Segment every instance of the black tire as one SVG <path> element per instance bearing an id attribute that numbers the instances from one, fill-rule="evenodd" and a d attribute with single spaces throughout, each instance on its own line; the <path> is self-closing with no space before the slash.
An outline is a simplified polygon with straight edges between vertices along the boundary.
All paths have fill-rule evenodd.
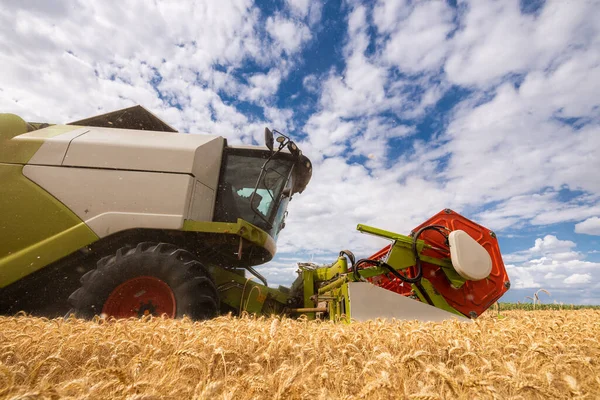
<path id="1" fill-rule="evenodd" d="M 104 304 L 113 290 L 123 283 L 131 279 L 142 276 L 149 276 L 159 279 L 168 285 L 174 294 L 176 305 L 175 319 L 185 316 L 195 320 L 201 320 L 213 318 L 219 313 L 219 297 L 217 289 L 206 268 L 190 253 L 171 244 L 146 242 L 138 244 L 135 248 L 120 248 L 114 256 L 108 256 L 101 259 L 97 262 L 97 268 L 88 272 L 81 277 L 81 287 L 71 294 L 69 301 L 72 307 L 69 314 L 73 313 L 76 317 L 88 319 L 101 314 Z"/>

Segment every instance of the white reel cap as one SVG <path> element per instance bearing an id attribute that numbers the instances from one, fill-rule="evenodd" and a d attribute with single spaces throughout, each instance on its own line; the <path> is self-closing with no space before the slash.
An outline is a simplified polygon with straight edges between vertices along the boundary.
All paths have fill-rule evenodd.
<path id="1" fill-rule="evenodd" d="M 453 266 L 460 276 L 468 280 L 475 281 L 482 280 L 490 275 L 492 268 L 492 261 L 488 251 L 475 240 L 465 232 L 461 230 L 454 230 L 449 235 L 449 240 L 451 259 Z"/>

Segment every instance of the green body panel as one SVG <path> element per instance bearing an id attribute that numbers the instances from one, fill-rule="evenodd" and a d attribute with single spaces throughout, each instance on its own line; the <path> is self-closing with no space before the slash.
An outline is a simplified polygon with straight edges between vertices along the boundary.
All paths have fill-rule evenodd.
<path id="1" fill-rule="evenodd" d="M 213 233 L 226 234 L 233 234 L 245 239 L 254 244 L 267 249 L 273 256 L 276 251 L 276 246 L 275 242 L 268 233 L 248 222 L 242 219 L 238 219 L 236 223 L 199 221 L 185 220 L 182 230 L 185 231 Z"/>
<path id="2" fill-rule="evenodd" d="M 330 299 L 328 299 L 329 307 L 329 318 L 331 321 L 340 322 L 351 323 L 351 307 L 348 290 L 348 285 L 349 284 L 345 283 L 330 292 Z"/>
<path id="3" fill-rule="evenodd" d="M 466 283 L 466 279 L 459 275 L 454 268 L 450 267 L 443 267 L 442 265 L 442 270 L 454 288 L 458 288 L 457 289 L 461 287 Z M 422 260 L 426 261 L 424 258 Z"/>
<path id="4" fill-rule="evenodd" d="M 444 297 L 439 294 L 435 289 L 429 280 L 422 278 L 420 284 L 427 294 L 431 300 L 433 304 L 432 305 L 436 307 L 455 314 L 464 317 L 464 315 L 458 311 L 448 304 Z M 427 303 L 426 298 L 417 286 L 413 284 L 412 286 L 413 290 L 417 295 L 422 302 Z"/>
<path id="5" fill-rule="evenodd" d="M 255 282 L 235 272 L 218 267 L 212 267 L 210 271 L 215 281 L 222 302 L 236 309 L 239 313 L 244 312 L 260 314 L 281 313 L 289 300 L 289 295 L 281 290 L 271 288 Z"/>
<path id="6" fill-rule="evenodd" d="M 11 114 L 0 114 L 0 162 L 20 164 L 26 164 L 40 148 L 47 138 L 51 138 L 70 131 L 81 128 L 80 126 L 60 125 L 53 125 L 42 129 L 29 132 L 30 126 L 18 116 Z M 18 139 L 13 138 L 20 135 Z"/>
<path id="7" fill-rule="evenodd" d="M 314 307 L 316 305 L 311 297 L 313 296 L 315 290 L 315 286 L 314 275 L 313 271 L 303 271 L 302 275 L 303 285 L 303 294 L 304 296 L 303 307 L 310 308 Z M 307 313 L 307 317 L 310 319 L 315 319 L 315 313 Z"/>
<path id="8" fill-rule="evenodd" d="M 286 291 L 271 288 L 253 281 L 240 274 L 238 270 L 229 270 L 219 267 L 211 267 L 211 273 L 219 290 L 221 301 L 240 312 L 245 312 L 258 314 L 281 313 L 290 298 Z M 274 240 L 263 230 L 242 219 L 238 219 L 235 223 L 184 220 L 183 231 L 213 233 L 228 235 L 235 235 L 267 250 L 274 254 L 276 249 Z"/>
<path id="9" fill-rule="evenodd" d="M 60 202 L 22 174 L 23 166 L 12 164 L 0 164 L 0 238 L 0 287 L 4 287 L 45 266 L 99 239 L 78 217 Z"/>
<path id="10" fill-rule="evenodd" d="M 14 114 L 4 113 L 0 113 L 0 142 L 12 139 L 13 137 L 27 132 L 30 130 L 28 124 L 23 119 L 18 116 Z"/>
<path id="11" fill-rule="evenodd" d="M 327 281 L 339 276 L 347 273 L 348 271 L 347 259 L 344 257 L 339 257 L 336 262 L 327 268 L 321 268 L 315 270 L 316 279 L 319 281 Z"/>

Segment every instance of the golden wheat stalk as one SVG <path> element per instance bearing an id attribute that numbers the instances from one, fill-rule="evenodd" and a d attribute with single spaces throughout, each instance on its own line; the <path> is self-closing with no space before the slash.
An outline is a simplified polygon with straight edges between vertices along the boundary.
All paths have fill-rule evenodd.
<path id="1" fill-rule="evenodd" d="M 271 399 L 360 399 L 408 398 L 412 399 L 533 398 L 594 398 L 600 391 L 600 310 L 504 311 L 502 320 L 492 310 L 470 324 L 451 321 L 436 323 L 370 321 L 350 325 L 279 318 L 227 316 L 204 322 L 152 318 L 88 322 L 72 318 L 51 320 L 24 316 L 0 318 L 0 398 L 111 398 L 156 399 L 162 398 Z"/>

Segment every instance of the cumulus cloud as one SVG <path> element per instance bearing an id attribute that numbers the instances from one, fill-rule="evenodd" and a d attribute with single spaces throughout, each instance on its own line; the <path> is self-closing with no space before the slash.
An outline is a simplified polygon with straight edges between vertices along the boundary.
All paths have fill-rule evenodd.
<path id="1" fill-rule="evenodd" d="M 592 49 L 598 45 L 598 27 L 597 22 L 599 11 L 596 2 L 582 2 L 576 8 L 562 1 L 548 1 L 537 15 L 522 13 L 519 1 L 473 1 L 465 4 L 466 10 L 462 16 L 460 28 L 454 35 L 451 45 L 453 49 L 446 64 L 445 69 L 450 80 L 461 85 L 491 86 L 510 73 L 528 73 L 533 70 L 543 71 L 548 67 L 552 68 L 582 49 Z"/>
<path id="2" fill-rule="evenodd" d="M 575 225 L 575 232 L 578 233 L 583 234 L 600 236 L 600 217 L 591 217 Z"/>
<path id="3" fill-rule="evenodd" d="M 300 22 L 285 18 L 280 15 L 276 15 L 276 16 L 268 18 L 266 24 L 266 30 L 275 40 L 277 44 L 287 53 L 292 54 L 298 51 L 303 43 L 307 41 L 311 38 L 311 34 L 307 26 Z"/>
<path id="4" fill-rule="evenodd" d="M 378 1 L 374 11 L 374 20 L 378 30 L 386 36 L 382 50 L 384 61 L 397 67 L 401 70 L 412 74 L 421 73 L 441 67 L 447 54 L 450 49 L 446 42 L 450 32 L 455 29 L 453 9 L 446 2 L 417 2 L 413 5 L 403 4 L 399 1 Z"/>
<path id="5" fill-rule="evenodd" d="M 0 59 L 3 65 L 3 72 L 0 77 L 0 106 L 4 112 L 14 112 L 30 120 L 56 122 L 66 122 L 140 103 L 182 131 L 221 133 L 227 135 L 233 143 L 253 140 L 255 131 L 259 131 L 270 121 L 259 121 L 257 117 L 240 112 L 226 98 L 244 99 L 268 107 L 283 78 L 289 70 L 285 53 L 295 51 L 310 35 L 301 23 L 295 24 L 301 34 L 292 38 L 286 19 L 281 28 L 274 28 L 272 41 L 262 23 L 264 17 L 250 0 L 240 0 L 194 3 L 149 4 L 132 0 L 115 4 L 75 3 L 66 6 L 61 3 L 45 3 L 48 7 L 29 7 L 27 2 L 7 4 L 0 12 Z M 250 60 L 265 71 L 247 76 L 242 67 Z"/>
<path id="6" fill-rule="evenodd" d="M 586 255 L 578 251 L 575 251 L 576 245 L 573 241 L 560 239 L 552 234 L 544 237 L 535 239 L 533 246 L 523 251 L 503 255 L 509 277 L 513 285 L 511 290 L 506 294 L 514 301 L 522 301 L 522 298 L 515 298 L 518 294 L 529 293 L 526 291 L 542 288 L 549 290 L 555 299 L 566 302 L 578 303 L 595 302 L 599 299 L 596 293 L 597 288 L 595 283 L 600 279 L 600 263 L 586 260 Z M 576 295 L 571 291 L 576 289 L 578 291 Z"/>
<path id="7" fill-rule="evenodd" d="M 474 92 L 456 107 L 446 128 L 436 141 L 434 136 L 427 142 L 407 141 L 407 150 L 412 151 L 412 158 L 387 159 L 389 136 L 371 134 L 393 131 L 382 127 L 382 114 L 387 113 L 418 118 L 428 106 L 421 107 L 417 113 L 406 112 L 402 91 L 414 84 L 428 91 L 413 93 L 409 96 L 413 104 L 419 93 L 429 93 L 429 104 L 435 104 L 447 90 L 444 79 L 438 80 L 441 89 L 434 93 L 431 78 L 405 79 L 392 73 L 384 51 L 372 53 L 367 50 L 372 38 L 368 28 L 370 14 L 379 33 L 374 39 L 384 49 L 397 31 L 412 26 L 404 20 L 420 16 L 418 6 L 394 2 L 378 2 L 373 10 L 358 4 L 348 14 L 345 70 L 330 75 L 322 85 L 321 108 L 309 118 L 305 128 L 309 140 L 303 144 L 313 157 L 343 157 L 347 153 L 385 160 L 355 184 L 362 188 L 384 175 L 393 181 L 388 187 L 389 192 L 408 193 L 408 208 L 420 210 L 421 199 L 436 191 L 440 192 L 437 199 L 456 209 L 482 209 L 474 218 L 494 229 L 518 228 L 529 224 L 540 225 L 584 218 L 598 213 L 598 182 L 591 173 L 577 175 L 575 171 L 590 171 L 596 168 L 594 155 L 600 150 L 600 131 L 592 112 L 599 99 L 580 84 L 580 79 L 567 80 L 564 71 L 576 64 L 583 68 L 578 76 L 589 77 L 597 73 L 597 67 L 584 61 L 597 55 L 592 38 L 572 40 L 582 45 L 578 51 L 559 56 L 564 49 L 560 43 L 543 51 L 556 55 L 552 70 L 535 70 L 537 64 L 526 64 L 531 70 L 517 87 L 513 82 L 498 85 L 492 92 Z M 453 11 L 437 4 L 436 13 L 444 22 L 432 21 L 432 25 L 442 25 L 446 33 L 436 37 L 449 56 L 463 52 L 462 41 L 478 39 L 487 27 L 483 22 L 494 9 L 509 20 L 513 12 L 520 12 L 517 1 L 497 9 L 492 3 L 472 4 L 458 15 L 458 23 L 452 20 Z M 542 17 L 523 15 L 523 20 L 537 30 L 557 16 L 554 4 Z M 578 127 L 558 119 L 561 114 L 586 118 L 590 122 Z M 583 194 L 565 202 L 560 197 L 564 187 L 584 190 Z M 385 125 L 400 128 L 397 138 L 409 135 L 412 128 L 389 119 Z M 392 211 L 388 202 L 371 199 L 374 208 Z M 328 214 L 337 204 L 321 202 L 323 213 Z M 432 208 L 418 214 L 425 218 L 437 210 Z M 502 75 L 513 72 L 516 67 L 505 67 Z M 328 187 L 341 187 L 333 178 Z M 576 93 L 587 93 L 582 99 L 575 99 Z M 571 18 L 584 18 L 578 10 Z M 494 75 L 487 78 L 490 85 L 496 79 Z M 413 25 L 424 27 L 419 18 Z M 427 71 L 425 66 L 416 66 L 419 71 Z M 446 62 L 447 57 L 440 57 L 438 63 Z M 317 162 L 315 173 L 321 173 Z M 397 140 L 394 146 L 403 146 Z M 444 24 L 457 24 L 450 28 Z"/>
<path id="8" fill-rule="evenodd" d="M 530 250 L 531 253 L 547 254 L 560 253 L 571 249 L 577 245 L 573 242 L 568 240 L 559 240 L 556 236 L 552 235 L 547 235 L 543 238 L 536 238 L 534 245 Z"/>
<path id="9" fill-rule="evenodd" d="M 246 92 L 242 92 L 240 98 L 255 101 L 273 96 L 278 90 L 282 77 L 281 70 L 273 69 L 266 73 L 260 73 L 251 75 L 248 79 L 249 85 Z"/>
<path id="10" fill-rule="evenodd" d="M 310 0 L 286 0 L 286 4 L 289 8 L 292 14 L 296 15 L 300 18 L 304 18 L 308 15 L 310 8 Z"/>
<path id="11" fill-rule="evenodd" d="M 568 285 L 577 285 L 586 284 L 590 282 L 592 278 L 591 274 L 581 274 L 575 273 L 564 280 L 564 283 Z"/>
<path id="12" fill-rule="evenodd" d="M 560 240 L 554 235 L 547 235 L 543 238 L 539 238 L 535 239 L 534 246 L 525 250 L 504 255 L 503 258 L 506 262 L 520 262 L 530 260 L 534 263 L 551 259 L 557 261 L 565 261 L 576 260 L 580 258 L 581 254 L 572 250 L 577 245 L 573 242 L 568 240 Z M 535 261 L 536 257 L 542 257 Z"/>
<path id="13" fill-rule="evenodd" d="M 303 85 L 306 90 L 311 93 L 319 93 L 319 79 L 313 74 L 312 74 L 305 76 L 303 79 Z"/>

